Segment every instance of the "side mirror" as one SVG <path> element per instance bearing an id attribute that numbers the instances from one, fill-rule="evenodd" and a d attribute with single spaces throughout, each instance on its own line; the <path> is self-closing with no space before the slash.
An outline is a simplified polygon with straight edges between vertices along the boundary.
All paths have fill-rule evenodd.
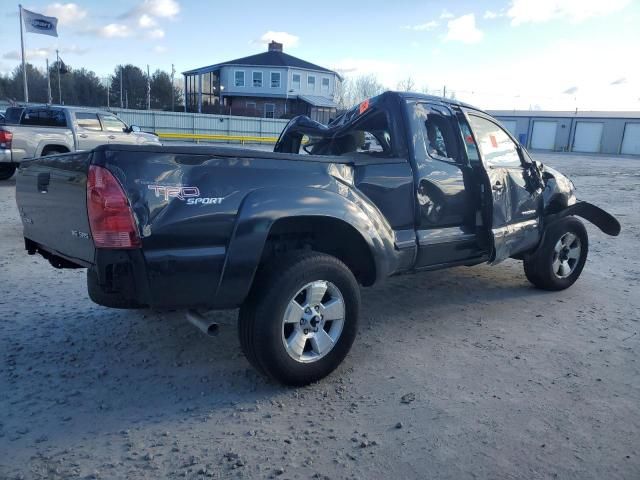
<path id="1" fill-rule="evenodd" d="M 141 132 L 141 128 L 139 126 L 135 125 L 128 126 L 127 133 L 136 133 Z"/>

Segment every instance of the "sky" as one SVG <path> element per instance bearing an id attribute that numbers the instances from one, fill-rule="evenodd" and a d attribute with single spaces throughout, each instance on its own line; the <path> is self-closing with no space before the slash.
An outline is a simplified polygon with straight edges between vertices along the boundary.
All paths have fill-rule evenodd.
<path id="1" fill-rule="evenodd" d="M 28 33 L 25 37 L 28 61 L 44 69 L 45 57 L 54 60 L 56 47 L 64 61 L 74 67 L 85 67 L 106 78 L 118 63 L 131 63 L 143 68 L 170 70 L 173 63 L 177 72 L 262 52 L 270 40 L 282 41 L 286 53 L 335 70 L 347 77 L 374 74 L 388 89 L 396 89 L 399 82 L 411 78 L 417 90 L 441 95 L 444 86 L 448 94 L 484 109 L 600 110 L 640 110 L 640 0 L 532 0 L 446 1 L 372 0 L 357 2 L 326 0 L 319 2 L 245 0 L 241 2 L 208 0 L 89 0 L 70 3 L 41 0 L 25 0 L 24 8 L 59 18 L 58 38 Z M 8 73 L 20 63 L 20 41 L 17 3 L 0 0 L 0 73 Z"/>

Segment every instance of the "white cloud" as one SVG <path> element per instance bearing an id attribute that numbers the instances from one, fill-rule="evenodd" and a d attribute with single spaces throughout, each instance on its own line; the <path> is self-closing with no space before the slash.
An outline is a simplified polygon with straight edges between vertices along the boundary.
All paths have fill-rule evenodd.
<path id="1" fill-rule="evenodd" d="M 142 28 L 152 28 L 157 26 L 157 23 L 155 19 L 147 14 L 143 14 L 139 17 L 138 22 L 138 26 Z"/>
<path id="2" fill-rule="evenodd" d="M 511 24 L 515 26 L 526 23 L 531 23 L 544 22 L 555 19 L 566 19 L 573 23 L 581 22 L 588 18 L 605 15 L 622 9 L 631 3 L 631 0 L 522 0 L 512 0 L 511 5 L 507 12 L 507 16 L 511 17 Z"/>
<path id="3" fill-rule="evenodd" d="M 475 18 L 474 14 L 470 13 L 448 21 L 448 31 L 445 40 L 458 41 L 469 44 L 480 42 L 485 34 L 476 27 Z"/>
<path id="4" fill-rule="evenodd" d="M 623 77 L 621 77 L 611 82 L 610 85 L 622 85 L 627 83 L 627 78 Z"/>
<path id="5" fill-rule="evenodd" d="M 98 35 L 107 38 L 122 38 L 129 37 L 132 32 L 129 26 L 122 24 L 113 23 L 97 29 L 96 32 Z"/>
<path id="6" fill-rule="evenodd" d="M 50 53 L 50 49 L 44 48 L 37 49 L 27 49 L 25 52 L 26 59 L 29 60 L 44 59 L 48 57 Z M 21 55 L 20 51 L 16 50 L 5 53 L 2 58 L 9 60 L 21 60 Z"/>
<path id="7" fill-rule="evenodd" d="M 438 22 L 434 20 L 432 20 L 421 24 L 411 25 L 406 25 L 402 27 L 404 29 L 418 31 L 426 31 L 431 30 L 437 27 L 438 26 Z"/>
<path id="8" fill-rule="evenodd" d="M 563 94 L 570 95 L 574 95 L 578 92 L 579 88 L 577 86 L 573 86 L 569 88 L 568 88 L 562 92 Z"/>
<path id="9" fill-rule="evenodd" d="M 55 57 L 55 47 L 46 47 L 48 48 L 26 49 L 25 54 L 27 60 L 37 60 Z M 69 54 L 78 55 L 83 55 L 89 52 L 90 48 L 82 48 L 72 44 L 70 47 L 63 47 L 58 49 L 61 56 Z M 17 49 L 3 54 L 2 58 L 9 60 L 21 60 L 21 53 Z"/>
<path id="10" fill-rule="evenodd" d="M 150 30 L 146 35 L 147 38 L 156 40 L 164 38 L 165 34 L 165 33 L 162 29 L 156 28 L 157 29 Z"/>
<path id="11" fill-rule="evenodd" d="M 440 16 L 441 19 L 447 19 L 454 18 L 454 14 L 453 14 L 446 9 L 443 9 Z"/>
<path id="12" fill-rule="evenodd" d="M 295 35 L 291 34 L 287 32 L 277 31 L 268 31 L 259 38 L 255 43 L 264 44 L 266 45 L 272 41 L 277 41 L 275 42 L 282 43 L 286 47 L 293 47 L 297 46 L 299 41 L 299 37 Z"/>
<path id="13" fill-rule="evenodd" d="M 165 46 L 161 45 L 157 45 L 153 47 L 153 51 L 156 53 L 161 54 L 166 53 L 168 50 L 169 49 Z"/>
<path id="14" fill-rule="evenodd" d="M 500 16 L 502 16 L 496 12 L 490 10 L 486 10 L 483 15 L 483 19 L 494 19 Z"/>
<path id="15" fill-rule="evenodd" d="M 60 24 L 63 25 L 72 24 L 80 21 L 86 18 L 88 12 L 75 3 L 68 3 L 64 4 L 58 3 L 54 3 L 47 6 L 44 10 L 44 15 L 51 16 L 58 18 Z"/>
<path id="16" fill-rule="evenodd" d="M 174 0 L 145 0 L 140 8 L 144 11 L 147 12 L 153 16 L 164 18 L 174 18 L 180 11 L 180 6 L 178 2 Z"/>

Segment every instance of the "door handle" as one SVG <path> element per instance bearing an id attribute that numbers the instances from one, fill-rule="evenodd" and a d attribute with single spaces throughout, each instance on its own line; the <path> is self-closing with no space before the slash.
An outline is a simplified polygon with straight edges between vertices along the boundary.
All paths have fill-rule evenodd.
<path id="1" fill-rule="evenodd" d="M 109 135 L 108 138 L 113 140 L 113 139 L 117 138 L 113 135 Z"/>
<path id="2" fill-rule="evenodd" d="M 41 193 L 47 193 L 50 181 L 50 173 L 46 172 L 48 173 L 39 173 L 37 177 L 37 183 L 38 191 Z"/>
<path id="3" fill-rule="evenodd" d="M 79 137 L 82 138 L 88 138 L 88 135 L 86 134 L 79 134 Z"/>

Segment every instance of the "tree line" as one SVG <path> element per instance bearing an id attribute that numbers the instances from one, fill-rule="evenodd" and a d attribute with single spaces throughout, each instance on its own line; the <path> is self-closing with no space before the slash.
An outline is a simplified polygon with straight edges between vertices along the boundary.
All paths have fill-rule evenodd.
<path id="1" fill-rule="evenodd" d="M 102 81 L 94 72 L 84 68 L 74 69 L 67 64 L 54 62 L 49 69 L 52 103 L 59 103 L 61 98 L 64 105 L 103 107 L 123 107 L 133 109 L 147 109 L 148 75 L 138 67 L 130 64 L 117 66 L 107 81 Z M 183 98 L 181 89 L 172 84 L 170 74 L 159 69 L 150 75 L 150 96 L 152 109 L 171 110 L 173 103 L 175 110 L 181 111 L 183 107 Z M 15 102 L 23 102 L 23 72 L 21 64 L 8 74 L 0 76 L 0 100 Z M 47 104 L 48 100 L 46 69 L 39 69 L 27 62 L 26 66 L 30 102 Z M 58 65 L 61 73 L 58 81 Z M 122 79 L 122 89 L 119 87 Z"/>

